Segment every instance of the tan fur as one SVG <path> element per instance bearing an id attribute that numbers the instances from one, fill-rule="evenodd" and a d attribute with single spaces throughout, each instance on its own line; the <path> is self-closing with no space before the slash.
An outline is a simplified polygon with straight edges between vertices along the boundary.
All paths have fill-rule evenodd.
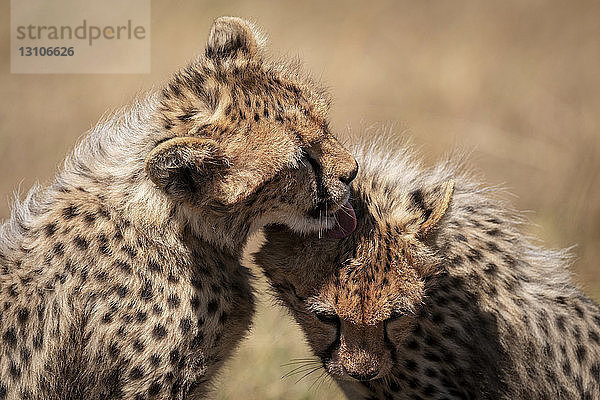
<path id="1" fill-rule="evenodd" d="M 428 197 L 433 197 L 435 205 L 432 209 L 431 214 L 425 222 L 420 226 L 419 233 L 420 236 L 424 236 L 428 234 L 442 218 L 449 207 L 455 184 L 454 180 L 451 179 L 435 188 L 433 194 L 425 195 Z"/>
<path id="2" fill-rule="evenodd" d="M 544 250 L 529 243 L 520 231 L 520 216 L 450 164 L 441 164 L 429 169 L 424 169 L 407 149 L 389 153 L 390 144 L 384 142 L 378 145 L 360 145 L 357 150 L 361 171 L 353 184 L 352 203 L 357 212 L 358 226 L 352 235 L 342 240 L 320 239 L 314 235 L 298 235 L 283 227 L 273 225 L 266 228 L 267 241 L 254 259 L 264 271 L 276 295 L 289 310 L 304 330 L 307 340 L 329 374 L 351 399 L 600 399 L 600 309 L 573 285 L 566 271 L 568 256 L 563 252 Z"/>
<path id="3" fill-rule="evenodd" d="M 205 54 L 173 77 L 161 92 L 152 94 L 97 125 L 73 152 L 50 187 L 33 189 L 22 204 L 15 204 L 11 218 L 0 227 L 0 399 L 74 400 L 79 399 L 198 399 L 210 388 L 210 381 L 249 329 L 254 307 L 250 272 L 239 264 L 246 239 L 264 223 L 278 222 L 304 232 L 332 227 L 323 217 L 335 211 L 348 199 L 348 184 L 356 174 L 356 162 L 327 129 L 327 109 L 322 90 L 296 70 L 265 58 L 262 40 L 252 25 L 238 18 L 226 17 L 214 21 Z"/>

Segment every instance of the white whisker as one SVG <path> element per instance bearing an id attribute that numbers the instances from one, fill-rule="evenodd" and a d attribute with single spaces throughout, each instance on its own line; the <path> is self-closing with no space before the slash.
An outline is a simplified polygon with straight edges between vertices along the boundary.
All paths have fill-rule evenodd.
<path id="1" fill-rule="evenodd" d="M 322 367 L 320 366 L 313 369 L 308 372 L 295 382 L 296 384 L 300 382 L 300 381 L 306 377 L 307 377 L 313 373 L 317 371 Z"/>

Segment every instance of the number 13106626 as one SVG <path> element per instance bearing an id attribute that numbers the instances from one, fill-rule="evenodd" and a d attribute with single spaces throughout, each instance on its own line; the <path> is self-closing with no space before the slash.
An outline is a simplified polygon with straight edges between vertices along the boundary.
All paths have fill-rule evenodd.
<path id="1" fill-rule="evenodd" d="M 58 57 L 73 56 L 74 54 L 74 47 L 61 47 L 58 46 L 54 47 L 19 47 L 19 55 L 28 57 L 31 56 L 60 56 Z"/>

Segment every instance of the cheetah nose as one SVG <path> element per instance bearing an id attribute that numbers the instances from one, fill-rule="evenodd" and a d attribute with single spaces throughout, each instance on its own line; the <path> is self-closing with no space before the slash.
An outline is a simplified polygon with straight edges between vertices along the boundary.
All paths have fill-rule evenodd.
<path id="1" fill-rule="evenodd" d="M 339 178 L 341 182 L 348 185 L 354 180 L 357 175 L 359 166 L 357 162 L 355 160 L 355 167 L 347 173 Z"/>
<path id="2" fill-rule="evenodd" d="M 361 381 L 368 381 L 374 378 L 378 375 L 379 371 L 380 370 L 372 370 L 370 371 L 365 373 L 351 372 L 347 372 L 349 376 L 350 376 L 355 379 Z"/>

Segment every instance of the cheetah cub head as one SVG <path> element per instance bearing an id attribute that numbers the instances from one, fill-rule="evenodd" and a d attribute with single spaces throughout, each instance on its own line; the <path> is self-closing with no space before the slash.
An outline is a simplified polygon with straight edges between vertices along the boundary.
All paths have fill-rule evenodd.
<path id="1" fill-rule="evenodd" d="M 348 202 L 349 184 L 357 173 L 357 164 L 353 157 L 333 136 L 327 123 L 328 100 L 323 89 L 307 77 L 295 64 L 269 60 L 265 53 L 263 37 L 252 24 L 240 18 L 221 17 L 212 25 L 204 55 L 175 75 L 162 92 L 157 124 L 162 135 L 146 159 L 146 171 L 152 181 L 171 198 L 203 217 L 219 216 L 233 224 L 240 215 L 258 226 L 270 222 L 282 223 L 298 232 L 328 231 L 330 236 L 343 237 L 353 230 L 356 222 L 355 215 Z"/>
<path id="2" fill-rule="evenodd" d="M 454 186 L 453 180 L 433 184 L 429 187 L 408 191 L 403 185 L 391 185 L 387 182 L 360 174 L 353 186 L 352 201 L 358 217 L 358 225 L 353 234 L 340 241 L 296 234 L 281 226 L 267 226 L 266 241 L 260 251 L 254 255 L 256 263 L 262 268 L 276 296 L 290 311 L 303 330 L 314 354 L 318 356 L 327 372 L 336 379 L 366 381 L 385 377 L 391 374 L 396 353 L 413 328 L 428 287 L 428 280 L 439 273 L 439 261 L 432 249 L 431 238 L 449 206 Z"/>

